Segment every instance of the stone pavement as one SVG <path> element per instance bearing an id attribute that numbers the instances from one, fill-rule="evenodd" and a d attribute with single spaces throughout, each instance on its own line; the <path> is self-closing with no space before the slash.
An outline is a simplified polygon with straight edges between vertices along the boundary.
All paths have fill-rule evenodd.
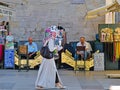
<path id="1" fill-rule="evenodd" d="M 110 73 L 114 74 L 112 73 L 120 74 L 120 71 L 84 71 L 86 72 L 82 71 L 77 71 L 75 74 L 75 72 L 71 70 L 66 70 L 62 69 L 58 71 L 60 72 L 59 73 L 62 80 L 65 86 L 66 86 L 68 87 L 64 90 L 109 90 L 109 87 L 112 85 L 120 85 L 120 79 L 115 79 L 117 78 L 113 79 L 108 78 L 104 75 L 108 74 L 112 74 Z M 36 78 L 38 70 L 31 70 L 27 72 L 23 70 L 21 72 L 17 72 L 19 71 L 17 70 L 3 69 L 5 70 L 0 70 L 0 90 L 35 90 L 34 85 Z M 47 89 L 50 90 L 60 90 L 58 89 Z"/>

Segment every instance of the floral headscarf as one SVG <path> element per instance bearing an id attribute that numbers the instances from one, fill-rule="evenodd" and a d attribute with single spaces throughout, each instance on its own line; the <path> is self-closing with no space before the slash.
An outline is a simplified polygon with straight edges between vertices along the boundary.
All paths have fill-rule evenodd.
<path id="1" fill-rule="evenodd" d="M 51 38 L 51 32 L 50 28 L 47 28 L 45 31 L 45 36 L 43 40 L 43 43 L 50 38 Z"/>
<path id="2" fill-rule="evenodd" d="M 45 38 L 42 40 L 45 41 L 52 37 L 52 32 L 55 32 L 57 35 L 57 31 L 58 31 L 56 26 L 50 26 L 52 27 L 48 27 L 45 31 Z"/>

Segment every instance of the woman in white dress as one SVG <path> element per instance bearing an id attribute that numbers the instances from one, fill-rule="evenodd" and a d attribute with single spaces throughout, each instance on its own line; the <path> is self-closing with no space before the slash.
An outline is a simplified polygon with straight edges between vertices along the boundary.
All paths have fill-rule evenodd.
<path id="1" fill-rule="evenodd" d="M 37 77 L 35 84 L 36 89 L 52 88 L 57 88 L 55 87 L 60 88 L 62 89 L 65 88 L 62 84 L 61 79 L 60 78 L 55 64 L 54 57 L 51 59 L 49 59 L 43 58 L 42 61 L 41 65 L 40 65 Z M 45 45 L 48 43 L 48 46 L 51 52 L 55 50 L 56 49 L 58 48 L 54 45 L 54 40 L 56 36 L 56 32 L 54 31 L 50 31 L 51 35 L 51 37 L 49 39 L 45 40 L 44 46 Z"/>

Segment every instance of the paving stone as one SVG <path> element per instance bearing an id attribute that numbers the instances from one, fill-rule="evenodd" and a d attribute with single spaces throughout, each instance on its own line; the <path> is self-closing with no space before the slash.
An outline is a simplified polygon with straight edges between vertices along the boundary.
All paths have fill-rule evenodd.
<path id="1" fill-rule="evenodd" d="M 113 71 L 109 72 L 111 71 L 106 72 L 108 71 L 98 72 L 92 71 L 83 72 L 81 71 L 76 73 L 78 74 L 75 74 L 75 72 L 71 70 L 64 70 L 60 69 L 62 70 L 58 70 L 59 73 L 64 85 L 68 87 L 67 88 L 63 90 L 109 90 L 109 87 L 113 85 L 120 86 L 120 80 L 118 79 L 109 79 L 105 77 L 105 74 L 110 73 L 114 73 L 112 74 L 116 73 L 120 74 L 120 71 Z M 39 70 L 31 70 L 28 72 L 19 72 L 16 70 L 9 70 L 5 69 L 7 70 L 0 70 L 0 90 L 35 90 L 35 82 L 38 71 Z M 53 89 L 43 89 L 46 90 L 60 90 L 56 88 L 51 88 Z"/>
<path id="2" fill-rule="evenodd" d="M 0 90 L 6 90 L 7 89 L 12 90 L 15 85 L 15 83 L 11 83 L 9 82 L 10 83 L 6 82 L 7 83 L 2 82 L 4 83 L 0 82 Z"/>

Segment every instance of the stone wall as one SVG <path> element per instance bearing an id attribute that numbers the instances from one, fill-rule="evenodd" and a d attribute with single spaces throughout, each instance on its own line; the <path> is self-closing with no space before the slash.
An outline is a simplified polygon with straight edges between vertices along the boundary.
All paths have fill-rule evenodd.
<path id="1" fill-rule="evenodd" d="M 15 14 L 12 18 L 11 16 L 10 26 L 10 30 L 14 36 L 16 41 L 23 40 L 27 40 L 28 37 L 31 36 L 36 40 L 42 40 L 44 36 L 44 30 L 51 25 L 60 25 L 64 27 L 67 33 L 67 42 L 76 41 L 78 41 L 80 36 L 85 36 L 87 40 L 95 40 L 95 34 L 98 33 L 98 24 L 104 23 L 104 16 L 96 18 L 97 19 L 88 20 L 86 23 L 84 18 L 85 16 L 87 11 L 100 7 L 105 5 L 105 0 L 85 0 L 85 3 L 81 4 L 77 4 L 73 3 L 73 0 L 0 0 L 8 3 L 13 9 L 15 12 Z M 76 0 L 78 1 L 80 0 Z"/>

